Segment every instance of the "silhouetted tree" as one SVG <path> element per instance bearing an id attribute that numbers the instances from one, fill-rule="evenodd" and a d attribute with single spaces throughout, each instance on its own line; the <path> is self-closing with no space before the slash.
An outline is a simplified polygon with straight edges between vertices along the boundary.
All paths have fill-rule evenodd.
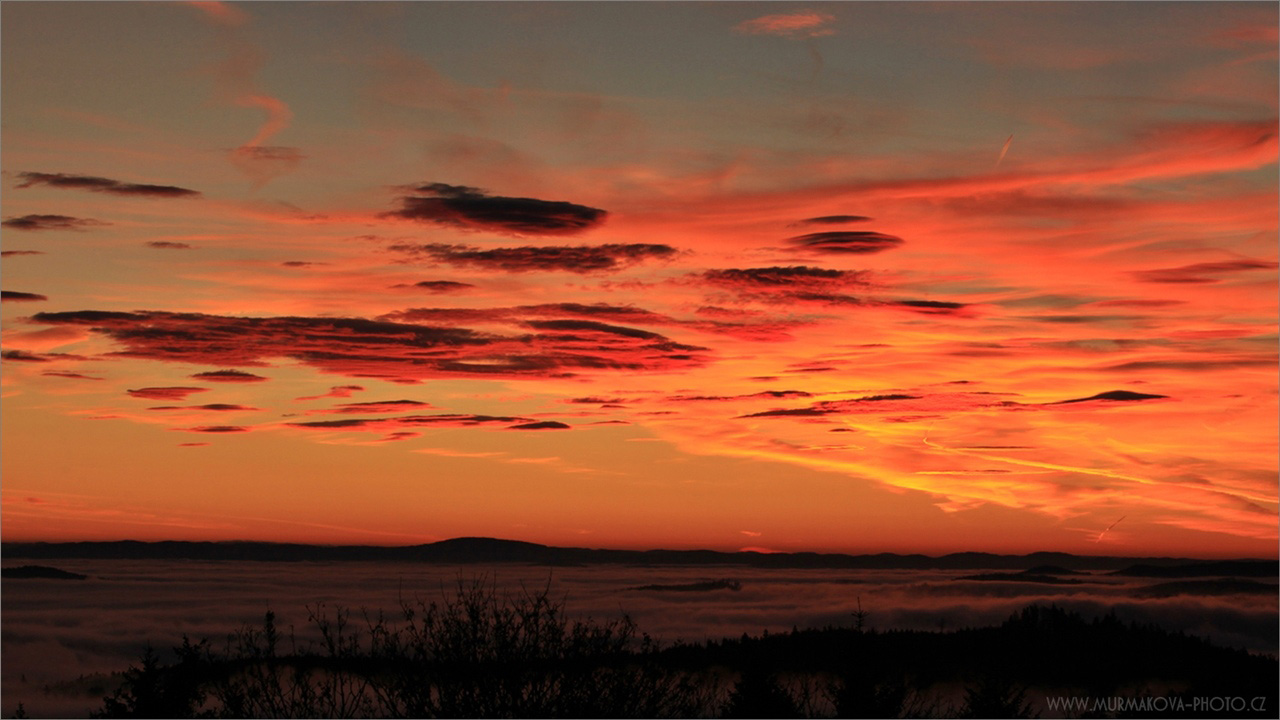
<path id="1" fill-rule="evenodd" d="M 799 707 L 789 693 L 769 674 L 761 668 L 753 666 L 744 671 L 730 695 L 721 716 L 725 718 L 795 718 L 802 717 Z"/>
<path id="2" fill-rule="evenodd" d="M 92 713 L 90 717 L 111 718 L 177 718 L 212 717 L 211 713 L 203 709 L 206 694 L 201 687 L 206 668 L 203 661 L 204 643 L 193 644 L 184 636 L 182 648 L 175 648 L 180 662 L 170 666 L 161 665 L 158 657 L 150 646 L 146 647 L 140 659 L 140 665 L 126 670 L 123 674 L 123 683 L 117 691 L 105 698 L 102 710 Z"/>

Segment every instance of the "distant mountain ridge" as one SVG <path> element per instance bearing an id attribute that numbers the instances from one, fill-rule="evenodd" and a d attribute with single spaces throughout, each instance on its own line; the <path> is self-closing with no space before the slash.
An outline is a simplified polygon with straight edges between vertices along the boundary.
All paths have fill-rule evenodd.
<path id="1" fill-rule="evenodd" d="M 1179 568 L 1179 574 L 1165 577 L 1188 577 L 1218 574 L 1224 563 L 1190 558 L 1115 557 L 1075 555 L 1055 552 L 1039 552 L 1023 555 L 1005 555 L 976 552 L 962 552 L 933 557 L 921 554 L 768 553 L 701 550 L 629 550 L 556 547 L 521 541 L 478 537 L 466 537 L 413 546 L 314 545 L 244 541 L 214 542 L 163 541 L 157 542 L 125 541 L 50 543 L 4 543 L 0 548 L 0 557 L 35 559 L 150 559 L 244 561 L 393 561 L 456 564 L 508 562 L 544 565 L 731 565 L 764 568 L 897 569 L 1000 569 L 1021 570 L 1048 565 L 1069 570 L 1122 570 L 1137 567 Z M 1278 574 L 1278 560 L 1230 560 L 1235 575 L 1265 576 Z"/>

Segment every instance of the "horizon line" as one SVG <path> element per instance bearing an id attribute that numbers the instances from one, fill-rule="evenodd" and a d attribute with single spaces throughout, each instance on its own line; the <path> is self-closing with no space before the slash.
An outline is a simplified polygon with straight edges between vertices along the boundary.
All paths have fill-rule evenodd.
<path id="1" fill-rule="evenodd" d="M 354 543 L 325 543 L 243 539 L 221 540 L 186 540 L 182 539 L 140 540 L 128 538 L 109 540 L 12 540 L 0 539 L 0 558 L 6 545 L 36 545 L 123 544 L 156 545 L 164 543 L 198 545 L 247 545 L 284 546 L 319 548 L 355 548 L 375 550 L 390 550 L 416 548 L 466 540 L 475 540 L 527 545 L 556 550 L 574 550 L 641 553 L 654 552 L 694 553 L 703 552 L 731 555 L 815 555 L 859 557 L 888 556 L 938 558 L 960 555 L 987 555 L 999 557 L 1027 557 L 1037 555 L 1061 555 L 1082 558 L 1127 558 L 1209 560 L 1243 560 L 1280 562 L 1280 553 L 1272 557 L 1228 555 L 1124 554 L 1084 554 L 1058 550 L 1037 550 L 1025 552 L 996 552 L 984 550 L 957 550 L 934 554 L 918 551 L 865 551 L 797 550 L 765 550 L 761 548 L 745 548 L 726 550 L 703 547 L 682 548 L 668 547 L 651 547 L 643 549 L 620 547 L 595 547 L 564 545 L 552 545 L 525 540 L 489 536 L 465 535 L 433 541 L 407 544 L 385 545 Z"/>

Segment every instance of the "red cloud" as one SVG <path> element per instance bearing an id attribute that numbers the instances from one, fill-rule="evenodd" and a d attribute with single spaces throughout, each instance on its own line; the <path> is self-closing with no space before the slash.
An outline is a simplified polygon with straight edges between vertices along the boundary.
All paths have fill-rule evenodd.
<path id="1" fill-rule="evenodd" d="M 1146 282 L 1179 284 L 1188 283 L 1214 283 L 1220 280 L 1219 275 L 1254 270 L 1277 269 L 1277 262 L 1250 260 L 1200 263 L 1172 268 L 1131 272 L 1136 279 Z"/>
<path id="2" fill-rule="evenodd" d="M 797 12 L 767 15 L 740 23 L 733 28 L 740 33 L 758 35 L 774 35 L 786 37 L 814 37 L 833 34 L 834 29 L 822 27 L 836 19 L 831 15 L 808 10 Z"/>

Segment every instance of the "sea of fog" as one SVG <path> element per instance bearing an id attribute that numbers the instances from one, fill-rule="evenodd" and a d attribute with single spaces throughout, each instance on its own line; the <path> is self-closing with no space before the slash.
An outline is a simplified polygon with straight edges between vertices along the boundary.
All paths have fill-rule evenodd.
<path id="1" fill-rule="evenodd" d="M 958 580 L 977 571 L 857 570 L 790 570 L 719 566 L 684 567 L 476 565 L 456 566 L 368 562 L 312 563 L 126 560 L 61 560 L 57 567 L 90 576 L 87 580 L 12 579 L 3 582 L 0 604 L 0 715 L 11 717 L 19 701 L 32 716 L 83 716 L 101 704 L 105 674 L 132 664 L 148 644 L 161 651 L 181 643 L 182 637 L 209 638 L 219 647 L 230 632 L 261 622 L 266 611 L 276 612 L 278 626 L 304 640 L 313 636 L 307 607 L 346 608 L 395 617 L 402 600 L 433 600 L 452 593 L 458 583 L 483 579 L 502 591 L 539 590 L 547 586 L 571 616 L 607 620 L 628 614 L 641 630 L 665 644 L 810 627 L 849 626 L 860 602 L 870 628 L 936 630 L 997 624 L 1021 608 L 1034 603 L 1054 604 L 1091 616 L 1114 611 L 1121 619 L 1145 622 L 1206 637 L 1223 645 L 1276 654 L 1279 629 L 1276 595 L 1187 595 L 1145 600 L 1136 591 L 1162 581 L 1098 575 L 1079 585 Z M 678 585 L 725 579 L 740 582 L 740 588 L 691 591 L 634 589 L 645 585 Z"/>

